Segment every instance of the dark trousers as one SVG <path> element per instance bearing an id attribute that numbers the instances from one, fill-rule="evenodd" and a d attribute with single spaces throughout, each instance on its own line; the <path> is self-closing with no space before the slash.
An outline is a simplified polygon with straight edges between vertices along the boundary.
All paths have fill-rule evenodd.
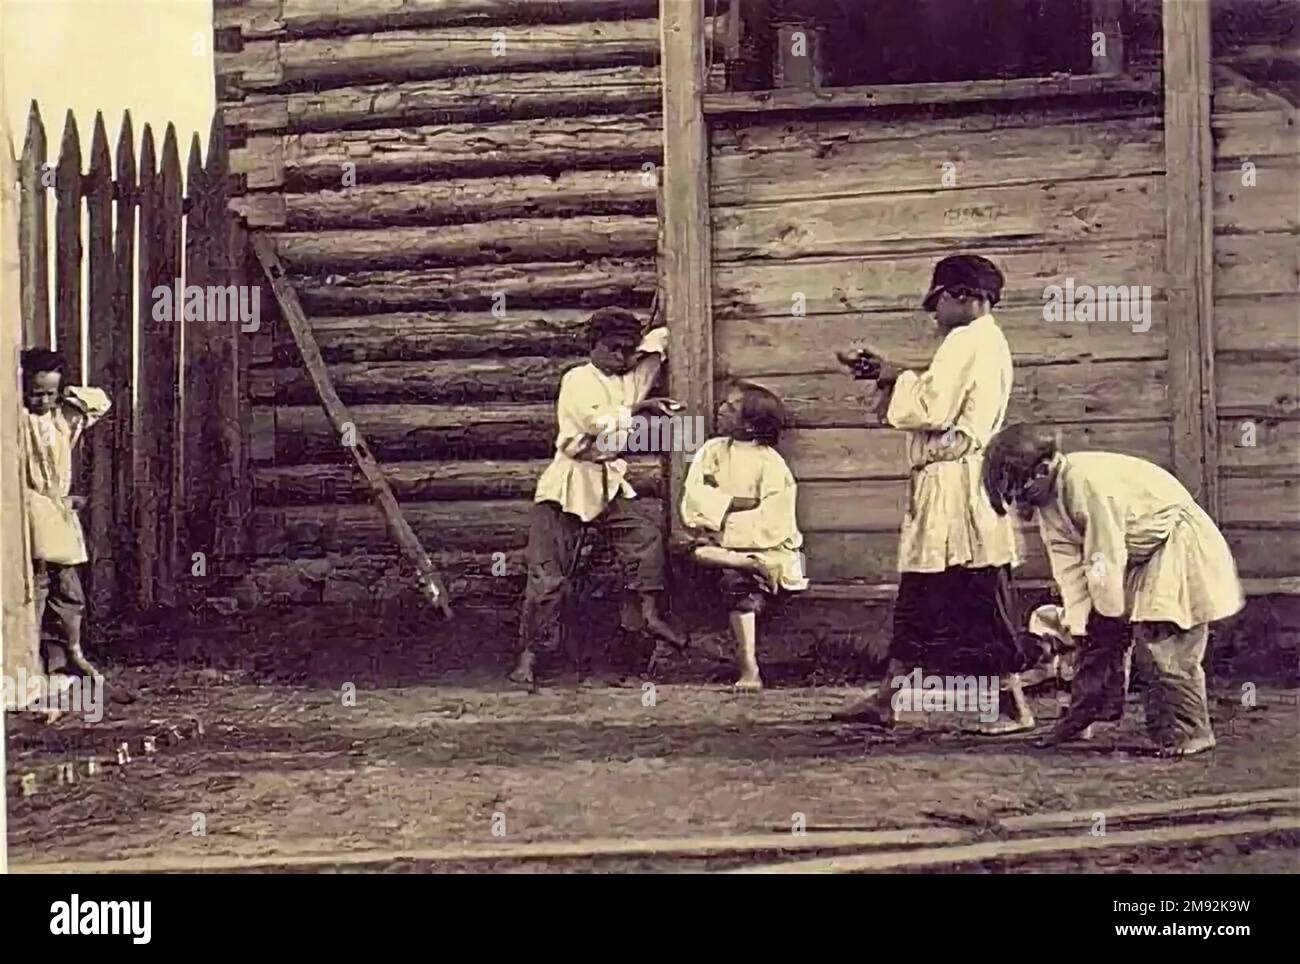
<path id="1" fill-rule="evenodd" d="M 553 651 L 558 648 L 560 620 L 564 604 L 570 593 L 586 530 L 599 528 L 606 531 L 626 589 L 637 592 L 655 592 L 664 589 L 664 558 L 661 525 L 657 504 L 618 497 L 595 519 L 588 524 L 551 502 L 536 503 L 532 510 L 527 551 L 527 580 L 520 624 L 520 648 Z"/>
<path id="2" fill-rule="evenodd" d="M 970 673 L 991 675 L 1018 672 L 1028 667 L 1021 651 L 1019 606 L 1012 587 L 1010 566 L 988 567 L 953 567 L 937 573 L 902 572 L 894 607 L 889 658 L 911 667 L 939 673 Z"/>
<path id="3" fill-rule="evenodd" d="M 80 648 L 85 599 L 77 566 L 63 566 L 36 560 L 34 564 L 34 577 L 35 609 L 38 626 L 49 629 L 57 646 L 41 646 L 47 673 L 59 672 L 67 665 L 65 648 Z M 43 641 L 47 634 L 41 633 Z"/>

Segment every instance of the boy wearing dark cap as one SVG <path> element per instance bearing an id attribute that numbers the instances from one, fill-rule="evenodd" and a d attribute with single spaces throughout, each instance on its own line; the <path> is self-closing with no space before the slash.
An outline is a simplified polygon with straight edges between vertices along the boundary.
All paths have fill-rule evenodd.
<path id="1" fill-rule="evenodd" d="M 580 558 L 587 527 L 598 524 L 609 530 L 613 549 L 623 571 L 625 588 L 635 597 L 636 606 L 624 605 L 623 626 L 631 632 L 635 622 L 655 637 L 680 648 L 686 643 L 659 615 L 657 597 L 664 587 L 664 556 L 660 521 L 653 505 L 642 505 L 626 478 L 627 463 L 622 459 L 635 418 L 649 416 L 669 417 L 679 405 L 667 398 L 647 398 L 665 359 L 668 328 L 657 327 L 643 336 L 637 316 L 621 308 L 602 308 L 593 313 L 588 322 L 590 361 L 567 372 L 562 378 L 557 405 L 557 435 L 554 458 L 540 478 L 535 493 L 527 551 L 527 581 L 521 618 L 518 661 L 509 679 L 533 686 L 538 654 L 556 652 L 561 609 Z"/>
<path id="2" fill-rule="evenodd" d="M 904 371 L 877 348 L 866 346 L 838 355 L 857 377 L 874 378 L 879 387 L 884 422 L 907 433 L 911 499 L 901 527 L 898 559 L 900 582 L 895 605 L 887 675 L 876 694 L 836 714 L 836 718 L 892 727 L 895 717 L 892 682 L 917 668 L 953 672 L 1012 672 L 1020 668 L 1017 613 L 1009 572 L 1019 562 L 1016 534 L 1010 520 L 996 515 L 980 483 L 983 448 L 1004 423 L 1012 384 L 1012 360 L 1009 347 L 990 310 L 1000 299 L 1004 278 L 996 266 L 981 256 L 958 255 L 938 262 L 922 306 L 933 315 L 945 338 L 925 371 Z M 1034 721 L 1013 674 L 1008 681 L 1012 721 L 1001 721 L 996 731 L 1028 729 Z"/>

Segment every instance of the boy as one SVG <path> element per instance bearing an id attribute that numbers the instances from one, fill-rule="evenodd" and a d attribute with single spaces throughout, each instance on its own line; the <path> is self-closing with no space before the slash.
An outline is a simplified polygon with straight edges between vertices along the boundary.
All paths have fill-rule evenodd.
<path id="1" fill-rule="evenodd" d="M 1012 359 L 1008 344 L 990 310 L 999 302 L 1004 280 L 998 268 L 983 257 L 962 255 L 945 258 L 936 264 L 922 307 L 933 314 L 944 339 L 925 372 L 903 371 L 878 350 L 867 346 L 838 356 L 858 376 L 877 380 L 885 422 L 907 432 L 907 452 L 911 470 L 909 506 L 901 526 L 898 562 L 900 581 L 894 609 L 888 668 L 878 693 L 834 715 L 836 719 L 890 727 L 895 721 L 892 681 L 920 667 L 958 672 L 1014 671 L 1020 669 L 1016 606 L 1009 573 L 1018 560 L 1016 533 L 1008 520 L 995 515 L 980 484 L 983 447 L 1004 422 L 1012 384 Z M 1013 719 L 993 727 L 1000 732 L 1031 728 L 1034 722 L 1014 675 L 1006 681 Z"/>
<path id="2" fill-rule="evenodd" d="M 607 528 L 629 592 L 636 595 L 636 607 L 623 603 L 622 624 L 626 631 L 635 631 L 637 622 L 658 638 L 681 649 L 686 641 L 659 616 L 657 597 L 664 587 L 664 564 L 661 523 L 653 506 L 644 507 L 626 478 L 627 464 L 620 456 L 626 447 L 633 417 L 669 416 L 678 405 L 668 399 L 647 397 L 665 359 L 668 331 L 662 326 L 642 336 L 638 318 L 619 307 L 595 311 L 588 322 L 589 362 L 564 374 L 557 402 L 557 435 L 555 456 L 537 483 L 527 551 L 528 574 L 520 625 L 520 649 L 510 680 L 532 686 L 538 652 L 553 653 L 558 647 L 559 616 L 580 555 L 586 527 L 595 523 Z"/>
<path id="3" fill-rule="evenodd" d="M 1105 452 L 1060 453 L 1053 435 L 1026 425 L 1009 427 L 991 441 L 983 481 L 995 511 L 1002 515 L 1010 503 L 1027 519 L 1035 514 L 1062 599 L 1062 633 L 1081 643 L 1069 710 L 1044 742 L 1049 746 L 1080 737 L 1092 723 L 1121 719 L 1131 658 L 1148 681 L 1145 699 L 1147 731 L 1161 756 L 1187 756 L 1214 748 L 1202 662 L 1208 638 L 1208 624 L 1235 614 L 1245 604 L 1231 551 L 1212 520 L 1173 476 L 1154 464 L 1129 456 Z"/>
<path id="4" fill-rule="evenodd" d="M 69 496 L 72 477 L 72 453 L 85 430 L 106 415 L 111 403 L 104 390 L 62 385 L 66 365 L 62 354 L 37 347 L 23 352 L 21 358 L 24 401 L 27 410 L 23 440 L 27 499 L 35 576 L 35 598 L 38 627 L 48 616 L 64 653 L 46 652 L 46 673 L 60 671 L 66 664 L 82 675 L 96 678 L 100 674 L 82 653 L 81 634 L 85 604 L 77 567 L 88 561 L 83 532 L 75 510 L 83 500 Z"/>

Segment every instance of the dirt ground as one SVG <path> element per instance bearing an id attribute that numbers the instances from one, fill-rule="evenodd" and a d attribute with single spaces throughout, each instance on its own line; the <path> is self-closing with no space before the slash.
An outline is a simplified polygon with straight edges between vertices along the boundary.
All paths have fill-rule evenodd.
<path id="1" fill-rule="evenodd" d="M 566 680 L 529 695 L 501 679 L 509 642 L 498 626 L 462 622 L 457 632 L 474 646 L 436 648 L 423 643 L 409 626 L 374 627 L 359 616 L 354 626 L 336 626 L 330 640 L 292 627 L 251 636 L 236 626 L 122 639 L 109 661 L 105 718 L 94 725 L 69 716 L 50 726 L 25 713 L 8 716 L 9 845 L 12 864 L 145 858 L 253 857 L 599 838 L 673 837 L 762 832 L 789 828 L 800 813 L 809 825 L 846 824 L 865 829 L 923 826 L 976 826 L 1000 816 L 1077 809 L 1300 784 L 1298 691 L 1260 684 L 1254 709 L 1241 706 L 1241 680 L 1215 681 L 1216 752 L 1182 762 L 1146 757 L 1136 698 L 1122 727 L 1090 744 L 1049 752 L 1017 739 L 988 740 L 966 732 L 974 717 L 916 716 L 891 733 L 839 726 L 826 717 L 856 690 L 844 679 L 813 686 L 781 681 L 758 696 L 736 696 L 718 685 L 728 670 L 705 660 L 685 665 L 653 688 L 579 687 Z M 1017 870 L 1300 872 L 1300 833 L 1264 840 L 961 868 L 966 871 Z M 131 742 L 133 761 L 63 787 L 43 780 L 35 795 L 21 795 L 20 777 L 66 760 L 110 755 L 121 741 Z M 565 861 L 539 867 L 570 870 L 700 870 L 744 863 L 735 859 Z M 205 733 L 141 756 L 140 737 L 200 719 Z M 1035 710 L 1045 724 L 1060 711 L 1054 694 L 1035 699 Z M 537 870 L 540 865 L 500 863 L 472 869 Z M 355 684 L 355 706 L 343 697 L 347 683 Z M 206 834 L 191 832 L 202 813 Z"/>

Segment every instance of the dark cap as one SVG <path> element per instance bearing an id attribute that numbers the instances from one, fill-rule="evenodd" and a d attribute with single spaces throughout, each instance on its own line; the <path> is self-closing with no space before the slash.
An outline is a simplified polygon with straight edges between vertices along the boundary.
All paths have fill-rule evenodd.
<path id="1" fill-rule="evenodd" d="M 983 292 L 989 296 L 990 304 L 996 304 L 1000 299 L 1004 278 L 1000 270 L 988 259 L 972 255 L 958 255 L 945 258 L 936 264 L 928 291 L 923 300 L 923 309 L 932 311 L 942 290 L 949 289 L 961 289 Z"/>

